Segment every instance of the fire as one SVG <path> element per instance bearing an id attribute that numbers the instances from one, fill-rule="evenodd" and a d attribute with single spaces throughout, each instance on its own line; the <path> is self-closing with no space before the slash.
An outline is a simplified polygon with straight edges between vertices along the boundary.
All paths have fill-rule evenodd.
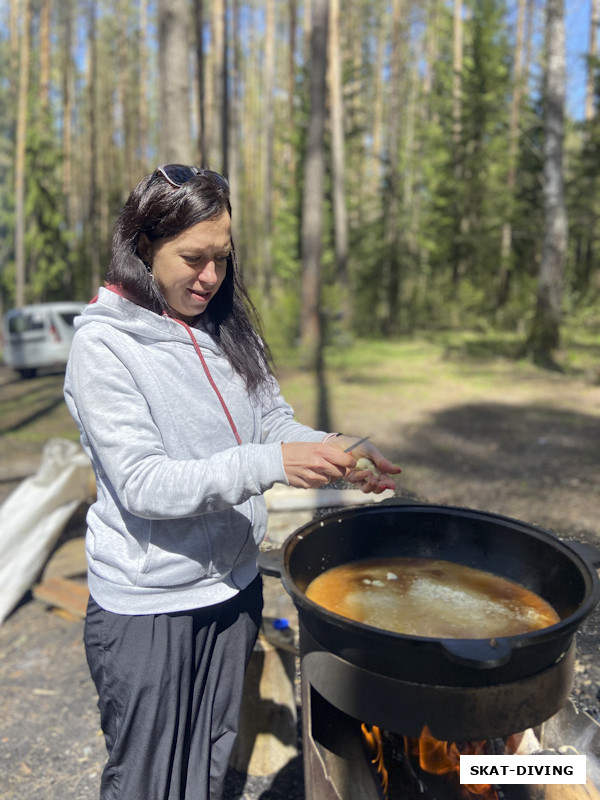
<path id="1" fill-rule="evenodd" d="M 405 757 L 409 763 L 411 756 L 417 756 L 420 769 L 432 775 L 449 775 L 452 780 L 460 778 L 460 755 L 486 755 L 490 753 L 490 743 L 486 740 L 465 742 L 461 744 L 439 740 L 434 737 L 428 727 L 425 725 L 419 738 L 403 737 Z M 362 723 L 361 727 L 363 738 L 369 757 L 377 772 L 384 797 L 388 798 L 389 774 L 384 762 L 384 735 L 379 727 Z M 459 796 L 464 800 L 499 800 L 497 792 L 491 784 L 459 784 Z M 519 753 L 523 734 L 514 734 L 503 740 L 503 754 Z"/>
<path id="2" fill-rule="evenodd" d="M 487 740 L 469 742 L 461 745 L 438 740 L 433 736 L 427 726 L 425 726 L 419 739 L 406 739 L 407 752 L 419 756 L 419 765 L 424 771 L 438 775 L 452 773 L 458 776 L 460 772 L 460 755 L 477 755 L 486 754 Z M 498 796 L 492 785 L 488 784 L 462 784 L 466 797 L 476 796 L 482 800 L 497 800 Z M 506 747 L 506 753 L 516 751 L 517 737 L 509 737 Z"/>
<path id="3" fill-rule="evenodd" d="M 379 777 L 384 795 L 387 796 L 388 782 L 388 773 L 384 765 L 383 738 L 380 729 L 374 725 L 369 727 L 362 722 L 361 727 L 362 733 L 371 757 L 371 761 L 376 767 Z"/>

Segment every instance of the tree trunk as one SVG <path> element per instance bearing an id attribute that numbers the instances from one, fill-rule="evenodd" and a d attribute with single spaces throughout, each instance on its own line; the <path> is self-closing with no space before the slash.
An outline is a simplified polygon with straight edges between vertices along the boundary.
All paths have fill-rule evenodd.
<path id="1" fill-rule="evenodd" d="M 312 39 L 313 11 L 313 0 L 305 0 L 302 27 L 303 25 L 303 41 L 304 45 L 303 60 L 304 64 L 310 64 L 311 55 Z"/>
<path id="2" fill-rule="evenodd" d="M 257 178 L 256 174 L 257 166 L 260 162 L 261 140 L 259 136 L 260 114 L 260 87 L 257 82 L 260 71 L 260 51 L 259 36 L 251 17 L 251 23 L 244 29 L 244 42 L 247 53 L 245 68 L 245 92 L 242 110 L 241 129 L 245 133 L 241 139 L 242 156 L 243 185 L 247 194 L 249 186 L 254 202 L 246 203 L 243 221 L 244 235 L 242 240 L 243 250 L 242 254 L 246 280 L 249 285 L 260 285 L 260 266 L 262 255 L 262 247 L 260 218 L 261 204 L 256 207 L 257 187 L 256 189 Z"/>
<path id="3" fill-rule="evenodd" d="M 276 33 L 275 10 L 275 0 L 266 0 L 266 13 L 264 59 L 264 88 L 263 133 L 264 137 L 263 146 L 262 174 L 263 238 L 263 248 L 261 274 L 262 293 L 268 306 L 270 300 L 272 280 L 273 191 L 275 125 L 274 102 L 276 65 L 275 60 L 275 37 Z"/>
<path id="4" fill-rule="evenodd" d="M 324 138 L 326 107 L 327 32 L 328 22 L 328 0 L 313 0 L 311 40 L 310 105 L 304 173 L 304 184 L 302 208 L 301 250 L 302 256 L 302 329 L 301 333 L 303 354 L 307 364 L 314 368 L 319 361 L 322 342 L 322 332 L 320 314 L 321 265 L 323 221 L 324 181 Z"/>
<path id="5" fill-rule="evenodd" d="M 39 119 L 43 120 L 49 109 L 50 77 L 51 71 L 51 34 L 50 27 L 51 5 L 51 0 L 41 0 L 40 7 L 40 66 L 39 89 L 39 107 L 40 112 Z"/>
<path id="6" fill-rule="evenodd" d="M 234 241 L 237 241 L 240 228 L 240 220 L 241 210 L 240 193 L 239 137 L 239 122 L 241 114 L 240 104 L 243 93 L 240 83 L 242 73 L 240 61 L 240 5 L 239 0 L 233 0 L 230 46 L 232 55 L 228 73 L 232 90 L 229 99 L 229 130 L 228 145 L 229 149 L 228 160 L 228 175 L 230 186 L 230 195 L 233 212 L 232 227 Z"/>
<path id="7" fill-rule="evenodd" d="M 150 57 L 148 45 L 148 0 L 139 0 L 140 32 L 139 52 L 140 66 L 140 83 L 138 104 L 139 112 L 139 125 L 138 170 L 140 175 L 149 170 L 149 133 L 148 90 L 149 74 L 148 65 Z"/>
<path id="8" fill-rule="evenodd" d="M 523 43 L 526 0 L 519 0 L 518 5 L 516 36 L 514 55 L 513 93 L 510 109 L 509 124 L 509 163 L 507 177 L 507 185 L 510 203 L 509 218 L 504 221 L 502 228 L 500 262 L 496 305 L 499 309 L 507 303 L 511 270 L 512 234 L 512 221 L 510 217 L 514 203 L 514 197 L 516 181 L 516 168 L 519 145 L 520 115 L 521 102 L 523 87 Z"/>
<path id="9" fill-rule="evenodd" d="M 159 161 L 166 163 L 180 163 L 189 164 L 193 162 L 190 126 L 190 111 L 188 57 L 188 42 L 189 12 L 187 0 L 159 0 L 158 5 L 159 34 L 160 130 L 160 146 Z"/>
<path id="10" fill-rule="evenodd" d="M 455 208 L 456 227 L 455 236 L 455 253 L 453 261 L 453 282 L 456 290 L 466 269 L 463 242 L 468 232 L 469 224 L 460 188 L 464 178 L 463 159 L 462 88 L 463 66 L 463 0 L 454 0 L 453 13 L 453 82 L 452 86 L 453 146 L 455 192 L 456 199 Z"/>
<path id="11" fill-rule="evenodd" d="M 96 21 L 96 0 L 90 0 L 88 10 L 88 73 L 87 78 L 89 147 L 88 154 L 88 197 L 87 226 L 91 266 L 91 280 L 90 291 L 95 294 L 100 283 L 100 261 L 98 229 L 98 219 L 99 206 L 97 194 L 98 182 L 98 141 L 97 118 L 97 77 L 98 71 Z"/>
<path id="12" fill-rule="evenodd" d="M 345 171 L 344 132 L 342 82 L 342 59 L 340 35 L 340 0 L 330 0 L 329 72 L 330 82 L 331 133 L 332 163 L 332 183 L 334 224 L 336 275 L 341 288 L 341 303 L 344 329 L 351 330 L 352 320 L 348 271 L 348 226 L 345 190 Z"/>
<path id="13" fill-rule="evenodd" d="M 424 119 L 437 121 L 437 116 L 430 107 L 432 92 L 434 71 L 438 53 L 439 0 L 428 0 L 427 9 L 425 39 L 425 57 L 423 83 L 423 93 L 426 103 L 423 113 Z"/>
<path id="14" fill-rule="evenodd" d="M 212 58 L 211 62 L 212 68 L 209 80 L 212 85 L 212 107 L 208 119 L 212 128 L 211 135 L 210 162 L 208 166 L 212 169 L 223 171 L 224 167 L 223 160 L 222 134 L 224 98 L 224 84 L 225 66 L 224 57 L 225 47 L 224 43 L 225 35 L 224 25 L 225 17 L 225 0 L 212 0 L 212 10 L 211 23 L 212 27 L 211 48 Z"/>
<path id="15" fill-rule="evenodd" d="M 75 66 L 73 56 L 73 38 L 74 31 L 72 2 L 69 0 L 61 5 L 63 32 L 63 39 L 61 48 L 62 66 L 62 191 L 64 199 L 64 213 L 69 230 L 75 231 L 77 223 L 77 202 L 78 194 L 75 189 L 73 176 L 74 172 L 73 155 L 73 113 L 75 90 Z M 73 275 L 69 273 L 64 276 L 63 283 L 66 297 L 71 296 L 70 290 Z M 73 250 L 74 241 L 69 246 Z"/>
<path id="16" fill-rule="evenodd" d="M 371 167 L 369 173 L 365 174 L 369 197 L 377 197 L 381 186 L 383 153 L 384 121 L 385 112 L 384 107 L 384 56 L 387 43 L 385 25 L 386 27 L 386 15 L 380 14 L 378 18 L 377 45 L 376 51 L 373 96 L 373 103 L 371 111 L 372 126 L 371 131 Z M 366 162 L 364 169 L 368 169 Z"/>
<path id="17" fill-rule="evenodd" d="M 223 175 L 229 178 L 229 136 L 230 126 L 229 113 L 230 109 L 229 96 L 228 67 L 228 48 L 229 38 L 227 5 L 224 0 L 222 7 L 222 19 L 221 26 L 222 30 L 221 49 L 221 56 L 219 66 L 219 72 L 217 76 L 221 89 L 221 103 L 219 116 L 220 128 L 221 156 L 221 164 L 220 169 Z"/>
<path id="18" fill-rule="evenodd" d="M 453 127 L 453 137 L 455 148 L 459 146 L 462 134 L 462 89 L 463 35 L 462 6 L 462 0 L 454 0 L 453 13 L 453 70 L 452 93 Z"/>
<path id="19" fill-rule="evenodd" d="M 597 70 L 597 32 L 600 21 L 600 0 L 591 0 L 590 11 L 589 43 L 588 52 L 588 60 L 586 82 L 585 115 L 585 119 L 588 124 L 593 119 L 595 111 L 594 105 L 595 91 L 595 78 Z"/>
<path id="20" fill-rule="evenodd" d="M 123 159 L 122 178 L 124 186 L 129 190 L 138 182 L 133 180 L 136 175 L 136 165 L 134 159 L 135 148 L 133 146 L 133 138 L 131 128 L 130 108 L 128 92 L 129 84 L 129 72 L 131 55 L 128 46 L 128 34 L 127 15 L 128 9 L 122 4 L 117 4 L 114 12 L 117 24 L 117 67 L 115 91 L 116 106 L 120 106 L 120 122 L 121 130 L 117 132 L 122 143 L 123 153 Z M 104 154 L 104 148 L 100 146 L 100 152 Z M 101 179 L 101 183 L 103 186 L 105 180 Z"/>
<path id="21" fill-rule="evenodd" d="M 402 127 L 401 97 L 403 58 L 403 44 L 402 37 L 404 0 L 392 0 L 392 29 L 390 75 L 390 88 L 388 130 L 388 158 L 387 185 L 384 214 L 386 255 L 383 284 L 387 309 L 386 317 L 384 321 L 384 331 L 389 335 L 398 328 L 399 300 L 401 291 L 400 236 L 400 169 L 399 158 L 400 138 L 399 134 Z"/>
<path id="22" fill-rule="evenodd" d="M 204 0 L 195 0 L 194 7 L 194 12 L 196 43 L 197 79 L 198 109 L 198 139 L 199 161 L 201 167 L 206 168 L 208 163 L 207 140 L 206 99 L 205 70 L 204 27 Z"/>
<path id="23" fill-rule="evenodd" d="M 294 127 L 296 90 L 296 53 L 297 19 L 297 0 L 289 0 L 288 17 L 289 21 L 287 78 L 288 88 L 288 93 L 285 116 L 285 122 L 288 132 L 284 140 L 282 161 L 285 169 L 290 178 L 286 181 L 287 185 L 294 185 L 294 178 L 296 170 L 296 154 L 293 142 L 290 134 Z"/>
<path id="24" fill-rule="evenodd" d="M 565 35 L 564 0 L 547 0 L 546 39 L 547 61 L 545 79 L 545 139 L 543 152 L 544 160 L 544 217 L 545 225 L 542 254 L 538 283 L 537 304 L 528 343 L 528 349 L 537 363 L 552 366 L 554 362 L 554 353 L 560 345 L 560 324 L 563 274 L 565 265 L 568 235 L 564 188 L 563 163 L 565 89 Z"/>
<path id="25" fill-rule="evenodd" d="M 23 5 L 22 30 L 20 40 L 19 79 L 17 119 L 15 150 L 15 269 L 16 273 L 15 296 L 15 307 L 22 307 L 25 303 L 25 213 L 25 177 L 26 155 L 26 136 L 28 116 L 29 75 L 30 63 L 30 45 L 32 12 L 30 0 L 24 0 Z"/>
<path id="26" fill-rule="evenodd" d="M 531 68 L 533 56 L 535 33 L 536 0 L 527 0 L 525 41 L 526 43 L 525 49 L 524 64 L 524 74 L 529 75 Z"/>

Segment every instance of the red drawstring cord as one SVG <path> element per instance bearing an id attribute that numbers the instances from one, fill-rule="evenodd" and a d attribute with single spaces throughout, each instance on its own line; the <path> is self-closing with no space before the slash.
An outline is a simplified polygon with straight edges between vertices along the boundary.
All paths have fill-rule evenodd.
<path id="1" fill-rule="evenodd" d="M 195 337 L 189 326 L 181 320 L 173 317 L 169 317 L 184 327 L 188 333 L 198 356 L 202 364 L 204 371 L 209 382 L 219 400 L 236 439 L 237 443 L 241 445 L 242 441 L 239 435 L 232 417 L 228 408 L 209 370 L 203 355 Z"/>
<path id="2" fill-rule="evenodd" d="M 174 317 L 170 317 L 166 314 L 164 315 L 183 326 L 186 330 L 201 361 L 205 373 L 210 384 L 217 396 L 225 413 L 238 444 L 243 444 L 239 435 L 232 417 L 219 390 L 214 381 L 206 363 L 203 355 L 195 337 L 189 326 L 181 320 Z M 127 299 L 126 295 L 121 291 L 120 287 L 114 284 L 106 285 L 107 289 Z M 89 303 L 95 303 L 99 296 L 95 296 Z"/>

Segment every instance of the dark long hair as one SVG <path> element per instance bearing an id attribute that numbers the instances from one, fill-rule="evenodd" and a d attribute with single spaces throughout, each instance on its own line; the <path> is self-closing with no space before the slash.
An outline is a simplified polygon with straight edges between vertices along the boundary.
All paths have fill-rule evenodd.
<path id="1" fill-rule="evenodd" d="M 142 180 L 131 193 L 116 222 L 111 260 L 107 275 L 108 283 L 117 284 L 132 301 L 158 314 L 171 314 L 164 297 L 139 251 L 140 237 L 145 236 L 151 242 L 174 238 L 188 228 L 200 222 L 217 218 L 226 212 L 231 215 L 228 184 L 213 172 L 201 173 L 175 188 L 157 171 Z M 264 386 L 272 380 L 270 351 L 262 339 L 259 316 L 249 297 L 232 246 L 223 283 L 201 316 L 200 324 L 221 348 L 234 370 L 243 377 L 250 393 Z"/>

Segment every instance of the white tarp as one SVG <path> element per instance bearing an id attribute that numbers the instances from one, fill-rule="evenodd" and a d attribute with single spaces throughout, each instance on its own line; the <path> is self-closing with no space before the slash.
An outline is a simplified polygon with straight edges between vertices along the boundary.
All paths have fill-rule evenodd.
<path id="1" fill-rule="evenodd" d="M 89 459 L 77 443 L 62 439 L 51 439 L 45 445 L 40 466 L 36 473 L 22 482 L 6 499 L 0 508 L 0 625 L 3 622 L 38 577 L 67 523 L 79 504 L 88 498 L 93 481 L 92 470 Z"/>

